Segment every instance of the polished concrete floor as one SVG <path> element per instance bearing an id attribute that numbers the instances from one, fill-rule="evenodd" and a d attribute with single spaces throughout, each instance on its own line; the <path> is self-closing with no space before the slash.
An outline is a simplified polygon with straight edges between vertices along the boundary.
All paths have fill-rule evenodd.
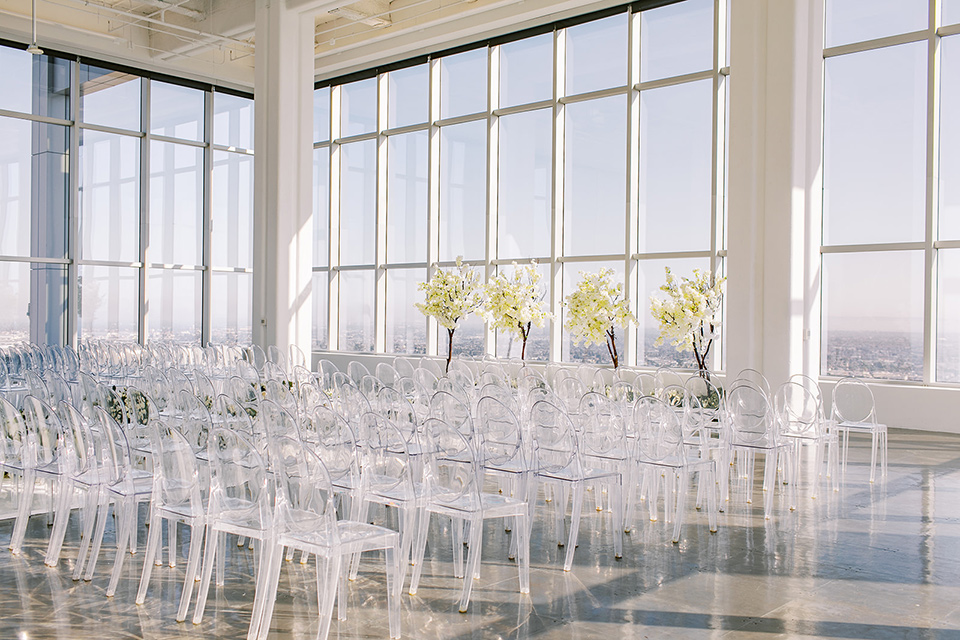
<path id="1" fill-rule="evenodd" d="M 854 441 L 847 474 L 839 492 L 825 492 L 813 501 L 808 482 L 801 483 L 799 508 L 791 513 L 778 496 L 774 519 L 764 520 L 759 492 L 750 505 L 734 490 L 716 534 L 709 533 L 705 514 L 690 510 L 679 545 L 670 543 L 672 526 L 640 517 L 624 540 L 624 559 L 614 560 L 609 514 L 597 512 L 589 495 L 572 572 L 564 572 L 551 512 L 541 504 L 532 536 L 531 595 L 519 595 L 516 566 L 506 558 L 510 536 L 494 521 L 484 529 L 483 564 L 467 614 L 458 613 L 459 582 L 451 577 L 451 550 L 442 524 L 434 524 L 424 572 L 418 596 L 402 596 L 402 629 L 404 638 L 453 640 L 511 638 L 565 639 L 676 638 L 960 638 L 960 436 L 891 430 L 890 469 L 886 482 L 868 483 L 868 446 Z M 133 604 L 142 565 L 142 552 L 129 558 L 116 597 L 104 597 L 113 555 L 112 523 L 93 582 L 70 580 L 78 545 L 78 530 L 72 520 L 60 565 L 52 570 L 42 563 L 49 531 L 43 516 L 32 517 L 23 554 L 13 557 L 6 548 L 13 520 L 0 520 L 0 638 L 245 638 L 253 596 L 253 552 L 230 545 L 225 586 L 213 587 L 202 624 L 174 622 L 186 560 L 175 568 L 157 567 L 145 605 Z M 372 555 L 362 564 L 359 580 L 350 584 L 345 621 L 332 622 L 331 639 L 387 638 L 383 561 Z M 284 566 L 270 638 L 313 638 L 318 630 L 314 566 L 290 562 Z M 185 533 L 179 541 L 183 552 L 190 537 Z"/>

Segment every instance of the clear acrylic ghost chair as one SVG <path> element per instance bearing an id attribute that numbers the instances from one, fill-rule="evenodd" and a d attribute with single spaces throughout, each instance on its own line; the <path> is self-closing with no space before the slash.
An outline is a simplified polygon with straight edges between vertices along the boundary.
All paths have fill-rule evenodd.
<path id="1" fill-rule="evenodd" d="M 656 396 L 657 388 L 657 380 L 655 376 L 651 374 L 642 372 L 637 374 L 632 383 L 633 386 L 639 397 L 648 396 Z"/>
<path id="2" fill-rule="evenodd" d="M 606 484 L 612 496 L 619 498 L 623 479 L 617 471 L 598 469 L 589 467 L 584 457 L 579 437 L 573 423 L 562 409 L 547 401 L 537 401 L 531 409 L 531 421 L 534 437 L 534 453 L 535 477 L 540 482 L 561 485 L 560 500 L 554 499 L 558 524 L 565 516 L 567 490 L 572 489 L 572 516 L 567 543 L 564 571 L 571 571 L 581 517 L 584 486 L 588 485 Z M 616 553 L 622 553 L 621 538 L 623 528 L 619 509 L 614 509 L 614 522 L 613 533 Z M 536 494 L 531 486 L 531 499 Z M 564 545 L 562 537 L 558 545 Z"/>
<path id="3" fill-rule="evenodd" d="M 31 514 L 34 504 L 36 481 L 45 480 L 48 484 L 51 501 L 62 487 L 66 477 L 75 470 L 76 458 L 69 435 L 65 433 L 62 423 L 54 410 L 41 400 L 33 396 L 27 396 L 23 401 L 23 410 L 26 435 L 25 445 L 23 449 L 24 459 L 23 487 L 18 504 L 18 509 L 10 544 L 10 549 L 15 555 L 20 552 L 25 535 L 27 523 Z M 51 512 L 55 507 L 51 503 Z"/>
<path id="4" fill-rule="evenodd" d="M 404 578 L 416 534 L 417 513 L 422 493 L 421 479 L 414 474 L 415 467 L 411 461 L 406 438 L 393 422 L 371 411 L 362 417 L 359 437 L 361 443 L 360 510 L 358 520 L 367 522 L 370 503 L 374 503 L 396 508 L 399 513 L 399 527 L 401 539 L 401 585 Z M 359 557 L 355 556 L 350 568 L 350 579 L 355 579 L 359 568 Z"/>
<path id="5" fill-rule="evenodd" d="M 365 375 L 360 380 L 358 386 L 361 392 L 371 401 L 375 398 L 381 389 L 386 386 L 376 377 L 372 375 Z"/>
<path id="6" fill-rule="evenodd" d="M 338 382 L 331 404 L 336 411 L 347 420 L 352 427 L 357 428 L 361 416 L 365 413 L 371 411 L 372 406 L 370 401 L 348 378 Z"/>
<path id="7" fill-rule="evenodd" d="M 271 401 L 281 406 L 286 410 L 295 415 L 299 413 L 297 389 L 285 380 L 269 379 L 264 382 L 264 399 Z"/>
<path id="8" fill-rule="evenodd" d="M 452 395 L 465 405 L 471 406 L 477 401 L 474 396 L 475 388 L 473 388 L 469 391 L 453 377 L 445 376 L 438 380 L 435 388 L 436 392 L 443 391 Z"/>
<path id="9" fill-rule="evenodd" d="M 881 468 L 881 477 L 887 477 L 887 426 L 878 422 L 874 397 L 872 391 L 864 381 L 854 377 L 847 377 L 838 381 L 833 391 L 833 400 L 830 425 L 838 434 L 842 444 L 841 460 L 842 472 L 845 476 L 848 455 L 849 439 L 851 434 L 862 434 L 871 436 L 871 453 L 870 482 L 875 482 L 878 457 Z"/>
<path id="10" fill-rule="evenodd" d="M 277 363 L 268 360 L 263 366 L 260 372 L 261 381 L 265 383 L 270 380 L 273 380 L 285 382 L 287 381 L 287 373 L 283 366 Z"/>
<path id="11" fill-rule="evenodd" d="M 289 349 L 288 366 L 292 369 L 295 367 L 309 367 L 309 360 L 301 349 L 295 344 L 290 344 Z"/>
<path id="12" fill-rule="evenodd" d="M 774 398 L 774 408 L 781 437 L 794 441 L 794 463 L 798 478 L 801 465 L 801 453 L 804 445 L 814 448 L 814 472 L 812 497 L 817 498 L 821 477 L 832 477 L 834 481 L 834 490 L 839 490 L 838 447 L 837 433 L 828 431 L 820 403 L 814 394 L 799 383 L 787 382 L 779 387 Z M 827 463 L 827 471 L 823 470 L 825 459 Z"/>
<path id="13" fill-rule="evenodd" d="M 516 395 L 511 388 L 495 383 L 487 383 L 480 387 L 478 394 L 481 402 L 485 397 L 494 398 L 511 410 L 516 415 L 520 413 L 520 406 L 517 401 Z"/>
<path id="14" fill-rule="evenodd" d="M 160 552 L 162 521 L 179 522 L 191 527 L 191 538 L 182 592 L 176 618 L 177 622 L 185 621 L 195 580 L 198 575 L 206 515 L 206 510 L 202 498 L 196 459 L 193 449 L 185 437 L 176 429 L 167 427 L 161 420 L 151 421 L 148 429 L 152 442 L 151 446 L 153 461 L 153 481 L 149 522 L 149 532 L 142 573 L 135 602 L 139 605 L 145 601 L 155 560 Z"/>
<path id="15" fill-rule="evenodd" d="M 324 391 L 332 390 L 332 375 L 335 373 L 340 371 L 336 364 L 327 359 L 322 359 L 317 362 L 316 372 L 318 380 L 318 383 Z"/>
<path id="16" fill-rule="evenodd" d="M 342 511 L 349 514 L 351 520 L 358 520 L 360 510 L 360 460 L 356 433 L 342 417 L 329 407 L 318 407 L 310 414 L 301 431 L 301 441 L 323 460 L 335 492 L 341 497 L 341 503 L 345 497 L 348 507 Z"/>
<path id="17" fill-rule="evenodd" d="M 275 516 L 276 534 L 271 543 L 268 576 L 259 583 L 255 601 L 264 607 L 258 637 L 264 640 L 268 634 L 277 592 L 284 548 L 301 550 L 303 556 L 314 554 L 318 557 L 317 580 L 320 625 L 317 640 L 324 640 L 328 637 L 334 601 L 339 600 L 338 617 L 344 620 L 346 603 L 343 590 L 335 597 L 343 585 L 343 557 L 381 549 L 385 551 L 389 632 L 391 638 L 400 638 L 400 566 L 399 535 L 391 530 L 353 520 L 337 520 L 333 497 L 335 491 L 324 463 L 314 452 L 292 439 L 283 437 L 271 442 L 271 456 L 275 461 L 276 507 Z M 253 628 L 247 638 L 254 638 Z"/>
<path id="18" fill-rule="evenodd" d="M 429 417 L 430 408 L 429 403 L 432 394 L 428 394 L 414 379 L 405 377 L 399 379 L 395 384 L 394 389 L 403 395 L 411 404 L 414 408 L 416 412 L 420 422 L 422 422 Z"/>
<path id="19" fill-rule="evenodd" d="M 623 415 L 620 404 L 597 391 L 585 393 L 581 400 L 577 413 L 580 426 L 579 433 L 585 462 L 593 467 L 616 472 L 622 479 L 622 485 L 631 487 L 634 475 L 634 466 L 627 434 L 626 422 Z M 614 493 L 608 493 L 610 510 L 615 513 L 615 519 L 623 523 L 624 504 L 622 492 Z M 602 511 L 602 491 L 596 490 L 595 497 L 597 510 Z M 614 556 L 619 559 L 622 554 L 622 539 Z"/>
<path id="20" fill-rule="evenodd" d="M 0 444 L 2 468 L 0 472 L 0 483 L 4 483 L 7 475 L 15 484 L 19 482 L 18 501 L 18 523 L 21 517 L 19 513 L 28 494 L 32 498 L 35 477 L 37 439 L 35 434 L 31 436 L 28 431 L 24 417 L 14 405 L 4 398 L 0 397 Z M 18 529 L 15 524 L 9 547 L 15 553 L 19 553 L 19 546 L 15 545 Z M 29 517 L 29 506 L 27 508 L 25 517 Z"/>
<path id="21" fill-rule="evenodd" d="M 415 562 L 409 593 L 416 594 L 422 569 L 430 515 L 434 513 L 469 524 L 470 537 L 459 607 L 460 612 L 467 612 L 475 576 L 479 567 L 482 544 L 483 520 L 497 518 L 511 518 L 519 523 L 514 528 L 518 539 L 517 560 L 521 593 L 529 593 L 529 539 L 528 507 L 525 497 L 483 492 L 483 471 L 476 452 L 458 430 L 440 420 L 430 419 L 425 425 L 427 457 L 424 481 L 424 501 L 420 519 Z M 460 526 L 452 526 L 455 567 L 462 565 L 463 544 L 457 538 Z"/>
<path id="22" fill-rule="evenodd" d="M 480 399 L 477 405 L 475 423 L 479 436 L 478 453 L 481 465 L 486 475 L 492 475 L 500 481 L 500 493 L 527 501 L 529 497 L 531 484 L 533 480 L 532 460 L 532 444 L 529 438 L 525 438 L 520 424 L 515 412 L 510 406 L 491 396 L 485 396 Z M 512 538 L 509 558 L 514 559 L 516 555 L 517 538 Z M 529 504 L 527 524 L 533 521 L 533 505 Z"/>
<path id="23" fill-rule="evenodd" d="M 83 491 L 84 499 L 80 510 L 81 538 L 75 575 L 75 579 L 79 578 L 82 564 L 88 550 L 93 531 L 98 497 L 103 489 L 104 471 L 101 467 L 102 453 L 101 443 L 95 438 L 88 422 L 72 405 L 64 401 L 56 409 L 63 428 L 63 437 L 69 441 L 69 445 L 61 449 L 61 468 L 63 472 L 59 485 L 59 491 L 55 505 L 54 523 L 45 558 L 45 565 L 52 567 L 57 567 L 75 495 Z M 63 456 L 70 456 L 69 463 L 63 460 Z"/>
<path id="24" fill-rule="evenodd" d="M 668 522 L 673 520 L 673 543 L 679 542 L 682 523 L 685 512 L 690 472 L 698 473 L 698 484 L 707 494 L 708 521 L 711 533 L 717 530 L 716 475 L 716 461 L 699 456 L 699 447 L 689 448 L 684 446 L 684 433 L 680 415 L 662 400 L 652 397 L 643 397 L 638 400 L 634 408 L 634 421 L 637 432 L 637 449 L 636 458 L 640 471 L 649 471 L 652 476 L 647 497 L 652 521 L 656 519 L 657 499 L 657 479 L 662 473 L 665 479 L 664 508 Z"/>
<path id="25" fill-rule="evenodd" d="M 103 539 L 110 502 L 114 504 L 117 550 L 106 594 L 109 598 L 114 596 L 121 574 L 123 564 L 128 548 L 135 548 L 135 539 L 139 529 L 138 504 L 150 501 L 153 488 L 153 473 L 133 467 L 133 459 L 126 435 L 119 425 L 102 408 L 96 408 L 93 423 L 101 441 L 102 452 L 103 488 L 99 496 L 96 518 L 96 526 L 86 564 L 85 580 L 92 580 Z M 79 579 L 85 563 L 78 560 L 74 573 L 74 580 Z"/>
<path id="26" fill-rule="evenodd" d="M 263 582 L 269 573 L 269 559 L 274 537 L 273 508 L 274 501 L 268 486 L 269 473 L 258 448 L 239 432 L 218 428 L 212 432 L 208 441 L 208 453 L 211 469 L 211 482 L 207 515 L 202 575 L 193 622 L 199 625 L 203 616 L 214 566 L 218 555 L 226 552 L 219 542 L 221 534 L 232 534 L 259 541 L 260 546 L 256 571 L 256 591 L 263 594 Z M 254 638 L 258 633 L 263 612 L 262 602 L 255 600 L 247 638 Z"/>
<path id="27" fill-rule="evenodd" d="M 444 376 L 446 372 L 446 363 L 440 359 L 435 357 L 429 357 L 425 356 L 420 358 L 418 365 L 418 370 L 423 369 L 433 374 L 436 379 Z"/>
<path id="28" fill-rule="evenodd" d="M 724 455 L 721 464 L 721 489 L 723 502 L 729 501 L 729 485 L 728 476 L 733 453 L 745 453 L 745 478 L 747 486 L 747 503 L 752 502 L 755 454 L 764 453 L 764 517 L 770 519 L 772 512 L 778 459 L 783 459 L 785 480 L 788 487 L 788 499 L 791 510 L 796 506 L 796 479 L 791 472 L 794 442 L 780 437 L 777 421 L 772 407 L 762 390 L 750 384 L 744 384 L 731 389 L 725 398 L 723 414 L 722 448 Z"/>
<path id="29" fill-rule="evenodd" d="M 800 373 L 791 375 L 788 381 L 799 384 L 813 394 L 820 406 L 825 418 L 826 416 L 826 408 L 822 390 L 816 379 Z"/>
<path id="30" fill-rule="evenodd" d="M 437 389 L 438 377 L 431 369 L 422 367 L 414 372 L 413 380 L 429 394 L 432 395 Z"/>
<path id="31" fill-rule="evenodd" d="M 280 348 L 275 345 L 269 345 L 266 350 L 267 362 L 264 363 L 264 367 L 269 363 L 277 366 L 281 371 L 286 371 L 287 365 L 287 360 Z"/>

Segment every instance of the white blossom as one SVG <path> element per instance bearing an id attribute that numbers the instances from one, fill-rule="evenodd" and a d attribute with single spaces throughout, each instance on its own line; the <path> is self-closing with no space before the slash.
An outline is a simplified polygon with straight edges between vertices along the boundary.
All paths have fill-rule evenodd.
<path id="1" fill-rule="evenodd" d="M 693 269 L 693 278 L 681 277 L 678 282 L 667 266 L 665 270 L 666 282 L 659 290 L 667 294 L 665 300 L 651 295 L 651 315 L 660 323 L 660 334 L 655 344 L 659 347 L 666 339 L 680 351 L 693 351 L 701 371 L 706 369 L 707 355 L 714 339 L 719 337 L 720 322 L 717 318 L 721 307 L 725 278 L 714 279 L 710 270 Z"/>
<path id="2" fill-rule="evenodd" d="M 611 280 L 614 270 L 604 267 L 597 273 L 580 272 L 580 280 L 575 290 L 564 299 L 567 310 L 564 328 L 570 333 L 576 345 L 582 341 L 586 345 L 606 343 L 615 367 L 619 364 L 616 348 L 614 333 L 615 326 L 626 328 L 637 320 L 629 308 L 629 301 L 624 297 L 622 283 L 613 284 Z"/>

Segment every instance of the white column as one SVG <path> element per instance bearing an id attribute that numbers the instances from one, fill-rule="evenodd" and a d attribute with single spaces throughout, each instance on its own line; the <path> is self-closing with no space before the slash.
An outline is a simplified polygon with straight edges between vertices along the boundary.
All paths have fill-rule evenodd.
<path id="1" fill-rule="evenodd" d="M 822 0 L 733 0 L 731 22 L 727 297 L 727 342 L 726 369 L 731 377 L 746 367 L 759 369 L 776 387 L 794 373 L 818 374 L 819 263 L 820 154 L 822 63 Z"/>
<path id="2" fill-rule="evenodd" d="M 312 202 L 311 197 L 313 84 L 314 80 L 314 13 L 290 8 L 281 0 L 257 0 L 255 95 L 255 187 L 256 199 L 254 253 L 253 341 L 263 346 L 274 344 L 286 352 L 289 345 L 295 344 L 306 353 L 310 353 L 312 320 Z"/>

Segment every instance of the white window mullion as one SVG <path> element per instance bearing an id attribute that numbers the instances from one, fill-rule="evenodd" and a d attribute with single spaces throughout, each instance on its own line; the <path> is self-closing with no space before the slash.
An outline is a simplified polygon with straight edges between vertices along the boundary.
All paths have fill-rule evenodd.
<path id="1" fill-rule="evenodd" d="M 328 348 L 332 351 L 339 350 L 339 292 L 340 276 L 337 269 L 340 264 L 339 239 L 340 227 L 341 145 L 331 141 L 330 150 L 329 174 L 330 216 L 329 248 L 328 297 Z M 341 86 L 331 86 L 330 97 L 330 139 L 335 142 L 340 136 Z"/>
<path id="2" fill-rule="evenodd" d="M 495 275 L 496 267 L 494 262 L 498 256 L 499 170 L 499 119 L 494 112 L 499 106 L 499 78 L 500 46 L 488 48 L 488 99 L 487 172 L 488 189 L 487 194 L 487 213 L 484 281 L 488 281 Z M 496 334 L 490 323 L 485 323 L 484 337 L 485 353 L 492 355 L 496 353 Z"/>
<path id="3" fill-rule="evenodd" d="M 149 279 L 149 266 L 150 188 L 150 153 L 151 137 L 149 133 L 150 129 L 150 80 L 141 77 L 141 131 L 146 132 L 140 143 L 140 255 L 142 265 L 139 270 L 139 305 L 138 339 L 141 344 L 146 344 L 148 335 L 149 321 L 148 313 L 149 303 L 148 283 Z"/>
<path id="4" fill-rule="evenodd" d="M 713 76 L 712 152 L 711 201 L 711 250 L 710 269 L 715 278 L 720 276 L 720 251 L 723 247 L 722 232 L 723 228 L 721 216 L 725 216 L 725 168 L 726 143 L 725 134 L 727 75 L 720 71 L 727 68 L 726 51 L 726 32 L 727 0 L 716 0 L 714 10 L 714 36 L 715 40 Z M 716 371 L 722 369 L 722 348 L 723 342 L 722 337 L 715 346 L 707 364 L 711 370 Z"/>
<path id="5" fill-rule="evenodd" d="M 638 262 L 632 257 L 639 251 L 638 236 L 639 214 L 639 181 L 640 137 L 640 92 L 635 88 L 640 81 L 640 30 L 641 20 L 639 12 L 631 12 L 629 16 L 628 47 L 628 74 L 630 90 L 628 95 L 627 144 L 627 180 L 625 236 L 624 291 L 631 304 L 632 311 L 639 317 L 644 309 L 644 301 L 639 299 L 638 274 Z M 638 335 L 638 328 L 630 328 L 624 331 L 623 352 L 621 356 L 622 363 L 627 366 L 636 366 L 638 359 L 637 350 L 644 337 Z"/>
<path id="6" fill-rule="evenodd" d="M 430 59 L 429 64 L 429 116 L 428 187 L 427 261 L 428 265 L 427 278 L 432 277 L 435 271 L 435 265 L 439 259 L 440 156 L 440 129 L 436 122 L 440 114 L 440 59 Z M 438 355 L 438 326 L 436 320 L 430 316 L 427 321 L 427 355 Z"/>
<path id="7" fill-rule="evenodd" d="M 378 133 L 377 144 L 376 215 L 375 222 L 376 243 L 375 258 L 376 262 L 375 279 L 376 284 L 375 303 L 375 328 L 374 351 L 380 353 L 386 352 L 386 331 L 387 275 L 384 266 L 386 260 L 387 200 L 388 138 L 382 131 L 387 127 L 388 95 L 388 75 L 383 73 L 378 76 L 377 109 L 377 129 Z"/>
<path id="8" fill-rule="evenodd" d="M 929 0 L 929 29 L 927 77 L 927 146 L 926 167 L 927 183 L 925 209 L 924 285 L 923 382 L 930 383 L 936 381 L 937 343 L 937 252 L 934 245 L 937 238 L 938 222 L 939 182 L 940 79 L 940 38 L 935 34 L 940 22 L 940 0 Z"/>
<path id="9" fill-rule="evenodd" d="M 565 30 L 556 30 L 554 37 L 554 105 L 552 193 L 551 223 L 552 237 L 550 257 L 551 261 L 550 310 L 554 317 L 550 324 L 550 336 L 549 361 L 560 361 L 562 354 L 562 325 L 563 279 L 562 266 L 559 260 L 563 250 L 564 166 L 564 157 L 565 105 L 558 100 L 565 94 Z"/>

